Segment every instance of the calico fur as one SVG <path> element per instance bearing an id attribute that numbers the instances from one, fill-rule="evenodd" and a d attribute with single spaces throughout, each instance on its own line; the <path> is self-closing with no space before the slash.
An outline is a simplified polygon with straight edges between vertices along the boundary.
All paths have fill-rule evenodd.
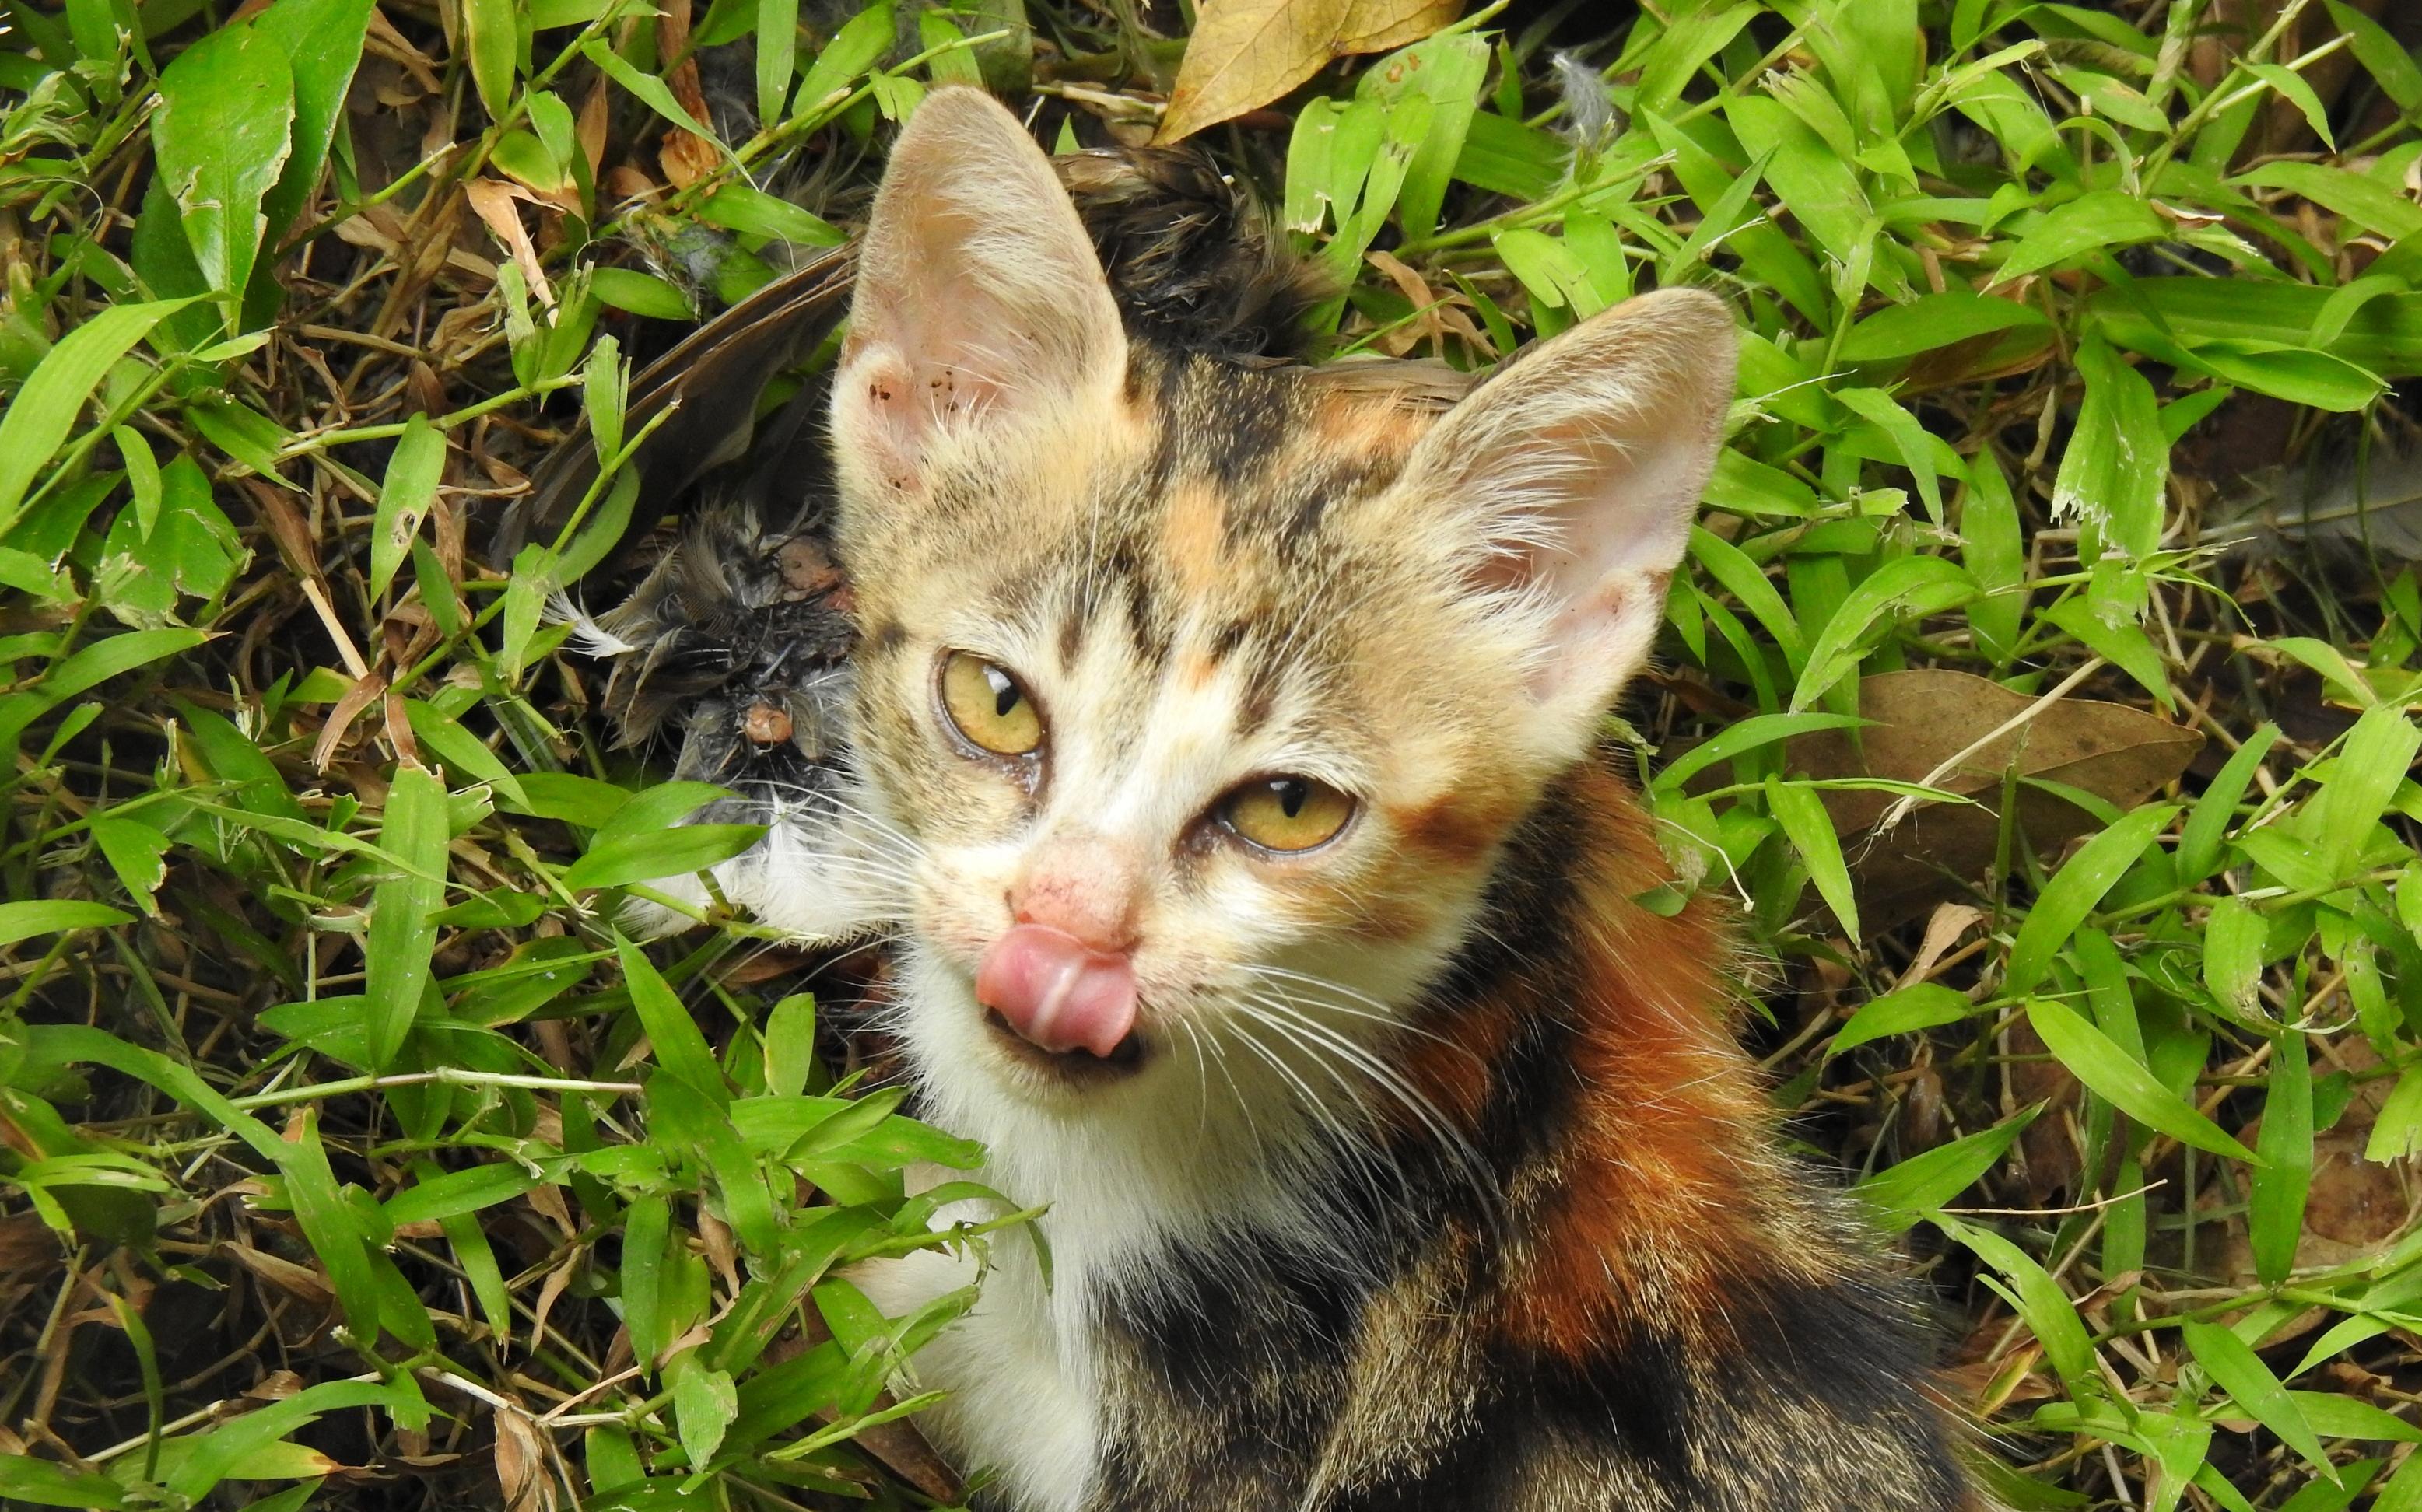
<path id="1" fill-rule="evenodd" d="M 999 1512 L 1227 1506 L 1329 1511 L 1964 1512 L 1983 1506 L 1954 1466 L 1915 1307 L 1846 1206 L 1784 1156 L 1756 1071 L 1737 1043 L 1729 946 L 1704 900 L 1669 917 L 1639 901 L 1666 880 L 1654 834 L 1597 743 L 1605 709 L 1648 653 L 1732 393 L 1731 317 L 1705 293 L 1663 291 L 1584 322 L 1470 387 L 1428 369 L 1276 366 L 1157 340 L 1104 276 L 1104 250 L 1012 117 L 974 90 L 943 89 L 919 107 L 878 195 L 831 402 L 838 554 L 852 571 L 846 833 L 755 860 L 740 896 L 804 935 L 840 936 L 879 916 L 898 931 L 888 1024 L 900 1040 L 923 1116 L 988 1146 L 983 1179 L 1018 1202 L 1049 1201 L 1052 1281 L 1015 1241 L 995 1245 L 981 1302 L 917 1356 L 908 1384 L 952 1394 L 922 1421 L 964 1464 L 995 1475 L 976 1504 Z M 1139 1057 L 1116 1068 L 1042 1054 L 986 1019 L 975 964 L 1037 897 L 1079 895 L 1118 913 L 1141 999 Z M 1282 772 L 1354 795 L 1356 814 L 1329 843 L 1296 856 L 1257 853 L 1220 826 L 1222 794 Z M 953 735 L 937 696 L 937 667 L 957 652 L 1014 672 L 1048 732 L 1032 758 L 991 758 Z M 867 1269 L 858 1283 L 894 1315 L 972 1279 L 974 1256 L 934 1253 Z M 848 921 L 818 917 L 836 875 L 863 882 Z"/>

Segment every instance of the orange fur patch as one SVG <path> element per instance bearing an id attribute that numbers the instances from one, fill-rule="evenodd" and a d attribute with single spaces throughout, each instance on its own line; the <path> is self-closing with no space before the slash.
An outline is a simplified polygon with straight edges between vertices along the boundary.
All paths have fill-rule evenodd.
<path id="1" fill-rule="evenodd" d="M 1522 1008 L 1507 996 L 1500 996 L 1464 1013 L 1431 1033 L 1409 1037 L 1398 1068 L 1408 1084 L 1460 1130 L 1469 1131 L 1478 1125 L 1491 1090 L 1491 1068 L 1505 1055 L 1519 1027 Z"/>
<path id="2" fill-rule="evenodd" d="M 1312 409 L 1309 438 L 1328 456 L 1341 449 L 1360 456 L 1404 454 L 1426 431 L 1434 418 L 1399 403 L 1355 394 L 1332 393 L 1323 395 Z"/>
<path id="3" fill-rule="evenodd" d="M 1584 871 L 1575 903 L 1582 990 L 1572 1003 L 1541 1003 L 1527 983 L 1510 982 L 1488 1019 L 1521 1011 L 1560 1013 L 1577 1027 L 1569 1067 L 1581 1090 L 1526 1224 L 1531 1239 L 1507 1286 L 1500 1328 L 1520 1344 L 1578 1361 L 1599 1352 L 1639 1316 L 1713 1342 L 1722 1337 L 1725 1307 L 1748 1280 L 1809 1265 L 1790 1233 L 1789 1174 L 1767 1146 L 1771 1115 L 1759 1093 L 1759 1074 L 1734 1039 L 1721 930 L 1701 906 L 1663 918 L 1631 900 L 1665 875 L 1646 818 L 1614 776 L 1593 767 L 1580 784 L 1591 833 L 1583 844 L 1596 865 Z"/>
<path id="4" fill-rule="evenodd" d="M 1473 865 L 1506 830 L 1510 817 L 1502 804 L 1455 795 L 1420 804 L 1389 808 L 1390 823 L 1407 849 L 1419 852 L 1425 861 L 1450 869 Z"/>
<path id="5" fill-rule="evenodd" d="M 1206 483 L 1198 480 L 1178 484 L 1170 493 L 1163 518 L 1160 556 L 1188 591 L 1198 595 L 1208 593 L 1219 581 L 1223 552 L 1225 508 L 1218 493 Z"/>

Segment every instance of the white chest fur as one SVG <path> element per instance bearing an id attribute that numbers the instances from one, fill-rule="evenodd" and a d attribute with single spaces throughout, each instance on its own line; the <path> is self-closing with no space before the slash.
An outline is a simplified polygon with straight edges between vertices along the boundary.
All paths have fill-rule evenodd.
<path id="1" fill-rule="evenodd" d="M 901 1028 L 926 1098 L 920 1115 L 989 1151 L 983 1171 L 929 1174 L 932 1180 L 971 1177 L 1019 1203 L 1049 1203 L 1041 1225 L 1052 1252 L 1053 1283 L 1047 1289 L 1025 1235 L 1003 1232 L 990 1240 L 994 1263 L 975 1309 L 928 1344 L 911 1363 L 919 1385 L 953 1394 L 923 1421 L 964 1468 L 999 1471 L 1008 1504 L 1019 1512 L 1081 1512 L 1095 1484 L 1106 1411 L 1095 1317 L 1106 1297 L 1146 1290 L 1168 1275 L 1174 1252 L 1220 1253 L 1225 1232 L 1240 1226 L 1319 1242 L 1323 1225 L 1294 1198 L 1284 1176 L 1305 1132 L 1301 1108 L 1241 1066 L 1222 1083 L 1234 1099 L 1214 1104 L 1200 1068 L 1172 1063 L 1077 1101 L 1052 1102 L 1014 1094 L 980 1069 L 998 1055 L 965 985 L 912 948 L 904 963 Z M 889 1317 L 974 1281 L 973 1264 L 932 1252 L 868 1269 L 858 1283 Z M 936 1213 L 936 1224 L 993 1216 L 973 1208 Z"/>
<path id="2" fill-rule="evenodd" d="M 943 1331 L 916 1355 L 912 1367 L 917 1388 L 950 1392 L 949 1398 L 918 1420 L 964 1470 L 995 1470 L 1018 1512 L 1080 1512 L 1096 1477 L 1100 1405 L 1094 1350 L 1080 1307 L 1064 1274 L 1059 1291 L 1047 1291 L 1023 1237 L 1012 1233 L 994 1239 L 996 1263 L 971 1313 Z M 887 1315 L 897 1317 L 975 1280 L 975 1263 L 940 1252 L 929 1252 L 868 1266 L 852 1278 Z"/>

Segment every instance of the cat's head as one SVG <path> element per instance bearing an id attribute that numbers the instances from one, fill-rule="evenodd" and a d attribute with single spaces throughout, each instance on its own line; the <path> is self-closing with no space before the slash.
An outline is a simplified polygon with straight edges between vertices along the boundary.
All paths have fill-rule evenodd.
<path id="1" fill-rule="evenodd" d="M 933 93 L 901 137 L 874 207 L 831 413 L 842 492 L 839 541 L 855 581 L 860 630 L 856 741 L 889 842 L 882 862 L 907 879 L 908 1042 L 929 1077 L 974 1078 L 1046 1107 L 1217 1085 L 1220 1067 L 1320 1063 L 1332 1041 L 1368 1045 L 1465 941 L 1502 843 L 1553 779 L 1590 751 L 1616 692 L 1645 660 L 1717 447 L 1732 388 L 1735 331 L 1722 304 L 1696 291 L 1644 296 L 1548 340 L 1452 404 L 1362 372 L 1255 369 L 1132 343 L 1077 216 L 1043 154 L 999 104 L 970 89 Z"/>

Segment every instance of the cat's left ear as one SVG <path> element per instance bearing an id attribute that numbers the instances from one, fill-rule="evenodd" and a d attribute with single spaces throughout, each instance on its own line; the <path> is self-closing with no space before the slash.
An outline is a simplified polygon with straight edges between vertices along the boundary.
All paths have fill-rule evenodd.
<path id="1" fill-rule="evenodd" d="M 846 482 L 915 493 L 923 488 L 926 455 L 937 440 L 1114 392 L 1126 371 L 1126 342 L 1109 284 L 1078 215 L 1046 155 L 1009 111 L 981 89 L 951 86 L 925 97 L 896 142 L 863 237 L 850 329 L 834 379 L 832 415 L 838 455 Z"/>
<path id="2" fill-rule="evenodd" d="M 1485 382 L 1439 420 L 1408 458 L 1406 479 L 1426 498 L 1442 498 L 1467 527 L 1476 589 L 1515 593 L 1542 616 L 1547 637 L 1531 678 L 1532 693 L 1560 726 L 1586 732 L 1646 659 L 1661 617 L 1667 583 L 1685 553 L 1697 507 L 1720 447 L 1735 381 L 1737 336 L 1732 315 L 1720 300 L 1703 291 L 1673 288 L 1637 297 L 1555 335 Z"/>

